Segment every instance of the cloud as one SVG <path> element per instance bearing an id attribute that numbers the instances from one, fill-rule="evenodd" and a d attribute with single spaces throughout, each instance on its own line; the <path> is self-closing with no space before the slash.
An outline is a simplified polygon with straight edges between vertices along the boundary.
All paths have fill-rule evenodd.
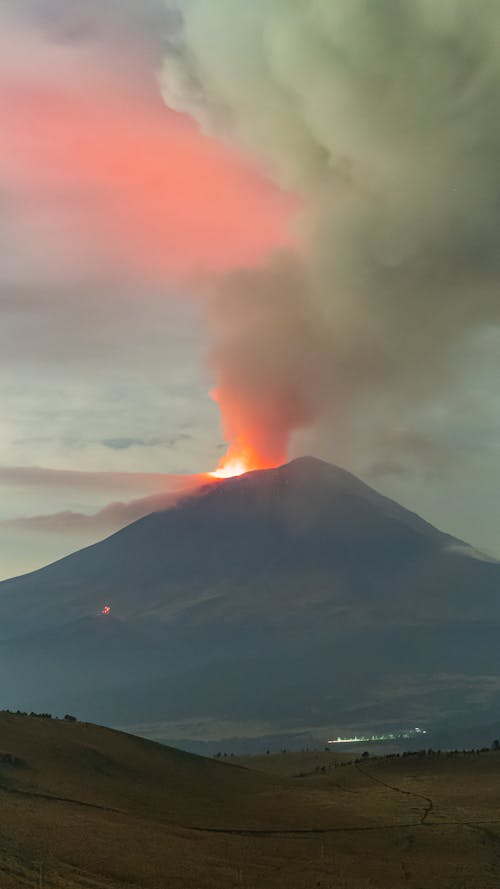
<path id="1" fill-rule="evenodd" d="M 153 438 L 145 439 L 129 437 L 105 439 L 101 442 L 105 447 L 114 450 L 127 450 L 134 447 L 147 448 L 162 446 L 170 449 L 181 442 L 189 441 L 193 436 L 184 433 L 179 433 L 166 439 L 158 438 Z"/>
<path id="2" fill-rule="evenodd" d="M 152 70 L 139 53 L 108 42 L 56 43 L 41 31 L 10 24 L 0 35 L 0 98 L 4 138 L 0 148 L 0 252 L 4 233 L 5 277 L 19 285 L 92 284 L 95 280 L 157 282 L 189 277 L 203 270 L 219 270 L 238 263 L 257 262 L 270 248 L 290 242 L 288 225 L 295 203 L 256 172 L 245 158 L 202 133 L 187 117 L 165 111 Z"/>
<path id="3" fill-rule="evenodd" d="M 207 398 L 207 383 L 203 370 L 204 334 L 197 316 L 201 301 L 191 285 L 198 276 L 236 264 L 259 262 L 271 245 L 290 243 L 289 223 L 297 204 L 258 171 L 249 159 L 200 133 L 198 126 L 184 116 L 166 112 L 155 73 L 160 60 L 159 48 L 175 31 L 178 14 L 170 15 L 159 2 L 48 0 L 0 3 L 0 115 L 3 138 L 0 147 L 0 336 L 1 372 L 0 462 L 6 466 L 48 465 L 88 469 L 90 474 L 69 478 L 35 469 L 0 472 L 0 518 L 60 512 L 95 513 L 109 499 L 124 499 L 159 491 L 156 483 L 166 469 L 184 474 L 213 467 L 220 435 L 216 408 Z M 93 472 L 95 468 L 130 470 L 128 481 Z M 2 551 L 0 571 L 12 563 L 11 544 Z M 152 484 L 137 469 L 151 469 Z M 30 555 L 21 548 L 20 565 L 26 564 Z"/>
<path id="4" fill-rule="evenodd" d="M 142 0 L 5 0 L 0 5 L 0 355 L 0 459 L 2 463 L 114 468 L 191 471 L 212 465 L 220 438 L 215 407 L 207 401 L 201 358 L 210 338 L 209 374 L 224 414 L 225 435 L 235 443 L 242 437 L 271 459 L 284 451 L 311 451 L 381 478 L 391 494 L 458 535 L 496 550 L 499 501 L 492 480 L 498 470 L 498 296 L 498 61 L 494 43 L 499 14 L 493 2 L 381 2 L 329 0 L 210 0 Z M 23 477 L 2 484 L 1 517 L 61 512 L 97 513 L 106 501 L 157 493 L 147 482 L 117 482 L 93 472 L 74 479 Z M 4 531 L 0 571 L 5 572 L 61 555 L 57 535 Z M 169 106 L 191 113 L 198 123 L 168 112 L 159 99 L 156 71 L 167 46 L 162 85 Z M 209 278 L 210 298 L 192 299 L 193 285 Z M 95 537 L 79 530 L 71 542 L 75 547 Z M 139 442 L 163 441 L 141 453 Z M 193 438 L 168 442 L 186 430 Z M 117 449 L 108 443 L 137 442 Z"/>
<path id="5" fill-rule="evenodd" d="M 54 469 L 32 466 L 20 467 L 12 466 L 0 466 L 0 485 L 58 488 L 65 488 L 74 490 L 80 488 L 86 489 L 136 491 L 153 490 L 157 492 L 163 489 L 181 488 L 185 483 L 185 476 L 169 474 L 113 472 L 97 472 Z"/>
<path id="6" fill-rule="evenodd" d="M 86 0 L 85 5 L 78 0 L 24 0 L 21 4 L 14 0 L 4 0 L 4 8 L 11 18 L 41 29 L 49 35 L 52 39 L 65 42 L 86 42 L 98 39 L 109 41 L 124 40 L 128 35 L 150 48 L 160 47 L 166 36 L 176 30 L 179 25 L 179 12 L 167 10 L 162 0 L 92 0 Z"/>
<path id="7" fill-rule="evenodd" d="M 457 455 L 451 446 L 439 443 L 422 434 L 413 430 L 399 427 L 384 434 L 379 442 L 379 449 L 381 456 L 374 459 L 366 465 L 364 472 L 373 479 L 390 475 L 404 475 L 411 471 L 422 471 L 430 478 L 438 476 L 450 471 L 455 465 L 457 461 Z"/>
<path id="8" fill-rule="evenodd" d="M 245 455 L 249 468 L 285 463 L 290 435 L 295 428 L 310 424 L 332 394 L 328 348 L 318 316 L 308 308 L 303 296 L 307 291 L 307 274 L 299 260 L 288 252 L 274 255 L 262 268 L 234 271 L 216 284 L 206 314 L 211 344 L 209 362 L 217 382 L 212 394 L 221 410 L 224 436 L 231 445 L 230 454 Z"/>
<path id="9" fill-rule="evenodd" d="M 251 5 L 244 0 L 185 0 L 178 4 L 183 14 L 183 30 L 165 57 L 162 84 L 168 106 L 190 113 L 208 131 L 254 152 L 282 184 L 300 194 L 303 201 L 299 285 L 289 289 L 290 261 L 283 263 L 280 287 L 276 263 L 270 261 L 268 277 L 254 276 L 252 296 L 246 276 L 232 276 L 221 283 L 225 313 L 231 316 L 235 343 L 244 338 L 248 322 L 241 307 L 246 301 L 252 329 L 239 366 L 231 349 L 217 349 L 214 360 L 225 421 L 234 442 L 259 423 L 262 430 L 286 378 L 286 402 L 300 408 L 283 412 L 283 437 L 331 412 L 340 436 L 356 413 L 369 412 L 373 422 L 368 434 L 375 449 L 392 417 L 407 423 L 464 383 L 464 351 L 478 330 L 498 328 L 500 317 L 497 282 L 500 270 L 500 122 L 496 112 L 500 73 L 496 36 L 500 27 L 500 10 L 495 0 L 482 0 L 473 6 L 462 0 L 406 3 L 329 0 L 256 0 Z M 276 293 L 276 314 L 267 305 L 273 287 Z"/>
<path id="10" fill-rule="evenodd" d="M 61 535 L 90 534 L 95 539 L 104 534 L 110 534 L 149 514 L 172 508 L 182 499 L 212 482 L 207 475 L 169 479 L 170 489 L 162 493 L 125 502 L 113 502 L 92 515 L 66 510 L 51 514 L 22 517 L 0 521 L 0 528 L 22 532 L 35 532 Z"/>

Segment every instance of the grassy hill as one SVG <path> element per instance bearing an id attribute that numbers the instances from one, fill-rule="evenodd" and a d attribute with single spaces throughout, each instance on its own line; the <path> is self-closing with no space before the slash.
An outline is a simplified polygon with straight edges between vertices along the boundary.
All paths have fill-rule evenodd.
<path id="1" fill-rule="evenodd" d="M 337 765 L 334 755 L 301 754 L 300 777 L 292 777 L 298 764 L 285 756 L 264 758 L 267 774 L 257 770 L 263 763 L 249 761 L 250 768 L 197 757 L 98 726 L 0 713 L 0 886 L 4 889 L 41 886 L 51 889 L 281 889 L 369 889 L 438 887 L 442 889 L 497 889 L 500 879 L 498 792 L 500 785 L 500 753 L 362 761 L 360 765 Z"/>

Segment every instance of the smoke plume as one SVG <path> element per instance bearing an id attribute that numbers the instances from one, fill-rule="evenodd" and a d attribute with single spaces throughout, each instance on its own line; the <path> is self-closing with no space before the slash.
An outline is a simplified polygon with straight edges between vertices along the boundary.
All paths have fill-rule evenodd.
<path id="1" fill-rule="evenodd" d="M 461 353 L 477 332 L 498 325 L 500 316 L 498 293 L 500 210 L 500 117 L 497 110 L 500 91 L 500 8 L 494 0 L 413 0 L 349 0 L 179 0 L 183 23 L 163 63 L 162 88 L 168 106 L 191 114 L 205 130 L 254 153 L 279 184 L 300 195 L 303 209 L 297 223 L 300 245 L 296 255 L 278 254 L 258 269 L 237 271 L 219 280 L 211 309 L 215 340 L 212 361 L 226 435 L 236 450 L 247 444 L 265 462 L 282 458 L 292 433 L 333 412 L 340 430 L 356 410 L 367 410 L 381 433 L 390 415 L 400 418 L 433 402 L 445 388 L 457 384 Z"/>

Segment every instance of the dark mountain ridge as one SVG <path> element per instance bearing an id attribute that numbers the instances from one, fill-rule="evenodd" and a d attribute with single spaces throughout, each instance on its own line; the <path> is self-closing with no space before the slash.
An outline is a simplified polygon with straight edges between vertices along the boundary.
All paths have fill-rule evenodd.
<path id="1" fill-rule="evenodd" d="M 171 509 L 149 515 L 103 541 L 36 572 L 0 584 L 0 668 L 15 681 L 0 680 L 0 691 L 13 706 L 16 691 L 29 706 L 42 694 L 44 706 L 81 708 L 82 715 L 104 721 L 211 717 L 264 719 L 282 725 L 385 723 L 409 717 L 432 720 L 476 708 L 496 719 L 499 692 L 493 678 L 499 667 L 500 564 L 480 558 L 462 542 L 443 533 L 341 469 L 312 458 L 301 458 L 277 469 L 260 471 L 205 486 Z M 108 618 L 99 613 L 107 602 L 113 609 Z"/>

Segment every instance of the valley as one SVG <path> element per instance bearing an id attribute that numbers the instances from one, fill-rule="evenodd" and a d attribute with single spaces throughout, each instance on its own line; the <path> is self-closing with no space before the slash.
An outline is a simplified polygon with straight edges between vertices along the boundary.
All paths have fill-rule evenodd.
<path id="1" fill-rule="evenodd" d="M 226 762 L 205 759 L 91 724 L 1 713 L 0 724 L 0 874 L 1 889 L 41 886 L 50 889 L 251 889 L 370 889 L 438 887 L 442 889 L 496 889 L 500 878 L 500 821 L 498 810 L 500 755 L 495 752 L 375 759 L 346 765 L 345 755 L 330 753 L 286 754 Z"/>

